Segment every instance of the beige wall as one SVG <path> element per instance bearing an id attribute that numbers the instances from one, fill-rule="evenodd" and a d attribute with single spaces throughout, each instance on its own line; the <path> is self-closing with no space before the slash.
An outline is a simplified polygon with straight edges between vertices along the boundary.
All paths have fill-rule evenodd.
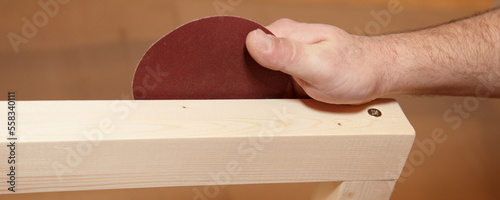
<path id="1" fill-rule="evenodd" d="M 41 9 L 36 1 L 16 1 L 0 0 L 0 37 L 0 93 L 13 89 L 17 91 L 19 99 L 27 100 L 82 99 L 111 99 L 130 98 L 130 84 L 136 64 L 151 44 L 176 27 L 197 18 L 217 14 L 212 5 L 212 0 L 188 0 L 168 1 L 154 0 L 135 2 L 115 0 L 99 1 L 95 0 L 79 1 L 74 0 L 65 5 L 61 5 L 58 13 L 39 28 L 37 33 L 24 44 L 19 45 L 19 52 L 15 53 L 7 37 L 9 31 L 20 35 L 24 17 L 30 18 Z M 454 123 L 443 120 L 443 114 L 455 104 L 474 103 L 474 99 L 439 97 L 425 97 L 397 96 L 404 110 L 417 132 L 417 141 L 429 141 L 434 130 L 444 130 L 448 140 L 439 144 L 428 155 L 421 146 L 415 145 L 405 172 L 397 185 L 392 199 L 496 199 L 500 198 L 500 146 L 500 99 L 478 100 L 477 106 L 456 130 L 452 128 Z M 374 20 L 369 11 L 386 9 L 387 0 L 368 1 L 298 0 L 286 1 L 243 0 L 226 14 L 244 16 L 265 25 L 284 16 L 299 21 L 331 24 L 353 32 L 357 27 L 362 30 L 367 23 Z M 493 1 L 472 1 L 400 0 L 404 12 L 393 16 L 388 26 L 381 29 L 381 33 L 414 29 L 445 22 L 457 18 L 466 16 L 493 6 Z M 160 188 L 90 192 L 77 192 L 29 195 L 16 195 L 11 199 L 21 199 L 28 196 L 49 199 L 83 198 L 98 195 L 93 199 L 118 197 L 131 199 L 142 193 L 153 199 L 163 199 L 170 189 Z M 4 100 L 5 96 L 0 94 L 0 100 Z"/>

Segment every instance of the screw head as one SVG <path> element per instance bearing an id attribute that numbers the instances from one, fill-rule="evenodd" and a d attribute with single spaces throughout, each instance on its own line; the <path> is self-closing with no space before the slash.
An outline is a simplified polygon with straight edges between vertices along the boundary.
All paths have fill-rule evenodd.
<path id="1" fill-rule="evenodd" d="M 381 111 L 375 108 L 372 108 L 368 109 L 368 114 L 375 117 L 380 117 L 382 115 Z"/>

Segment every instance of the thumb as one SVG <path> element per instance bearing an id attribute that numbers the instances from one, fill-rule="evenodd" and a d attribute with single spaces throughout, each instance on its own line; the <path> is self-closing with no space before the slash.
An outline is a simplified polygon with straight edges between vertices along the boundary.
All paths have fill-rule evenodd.
<path id="1" fill-rule="evenodd" d="M 313 80 L 315 75 L 314 65 L 313 60 L 309 54 L 308 48 L 311 48 L 306 44 L 298 42 L 285 38 L 278 38 L 272 35 L 264 33 L 262 30 L 258 29 L 249 33 L 246 39 L 246 46 L 251 56 L 261 65 L 269 69 L 281 71 L 295 77 L 305 80 Z"/>

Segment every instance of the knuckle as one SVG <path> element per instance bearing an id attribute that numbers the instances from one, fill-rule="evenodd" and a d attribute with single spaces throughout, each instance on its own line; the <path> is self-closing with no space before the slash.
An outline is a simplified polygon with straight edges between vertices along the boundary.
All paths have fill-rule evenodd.
<path id="1" fill-rule="evenodd" d="M 294 21 L 288 18 L 282 18 L 278 20 L 277 19 L 276 23 L 282 23 L 286 24 L 289 23 L 293 23 Z"/>
<path id="2" fill-rule="evenodd" d="M 297 23 L 296 22 L 288 18 L 282 18 L 277 20 L 270 25 L 268 27 L 280 29 L 285 29 L 285 30 L 289 28 L 289 27 L 293 25 L 293 23 Z"/>
<path id="3" fill-rule="evenodd" d="M 302 48 L 299 48 L 299 46 L 297 43 L 293 42 L 289 42 L 290 50 L 290 52 L 288 52 L 288 56 L 287 63 L 294 64 L 300 63 L 301 57 L 302 59 L 303 53 Z"/>
<path id="4" fill-rule="evenodd" d="M 284 39 L 280 39 L 277 45 L 278 47 L 274 53 L 275 58 L 274 59 L 276 65 L 279 70 L 285 70 L 286 72 L 286 67 L 290 65 L 296 66 L 301 60 L 303 56 L 303 52 L 299 45 L 297 43 Z"/>

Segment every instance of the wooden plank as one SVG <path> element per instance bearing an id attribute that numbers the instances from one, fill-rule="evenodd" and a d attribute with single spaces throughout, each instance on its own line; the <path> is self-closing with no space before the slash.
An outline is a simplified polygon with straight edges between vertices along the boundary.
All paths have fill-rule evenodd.
<path id="1" fill-rule="evenodd" d="M 414 131 L 396 102 L 391 100 L 378 100 L 366 105 L 354 106 L 337 106 L 320 103 L 313 100 L 183 100 L 161 101 L 19 101 L 17 105 L 16 178 L 16 189 L 17 193 L 176 186 L 303 182 L 371 180 L 393 180 L 399 177 L 414 138 Z M 4 134 L 0 140 L 2 149 L 0 157 L 8 157 L 7 144 L 10 142 Z M 0 181 L 1 193 L 8 193 L 7 176 L 2 176 Z M 382 111 L 382 117 L 369 116 L 367 110 L 374 107 Z M 7 113 L 6 102 L 0 102 L 0 113 Z M 0 122 L 0 130 L 6 130 L 6 116 Z M 3 175 L 9 165 L 5 161 L 0 163 Z"/>

